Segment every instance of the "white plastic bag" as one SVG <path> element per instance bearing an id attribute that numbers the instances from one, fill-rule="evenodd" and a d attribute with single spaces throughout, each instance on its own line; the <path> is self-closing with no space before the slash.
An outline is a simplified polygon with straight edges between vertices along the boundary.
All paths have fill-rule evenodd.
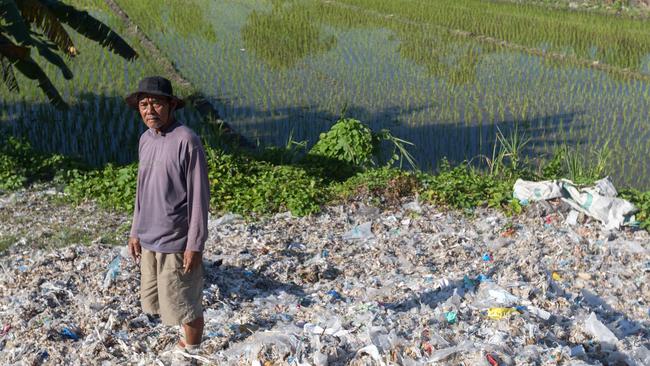
<path id="1" fill-rule="evenodd" d="M 603 346 L 607 346 L 614 347 L 618 343 L 618 339 L 610 329 L 597 319 L 596 315 L 592 312 L 589 316 L 585 321 L 584 328 L 585 332 L 599 342 Z"/>
<path id="2" fill-rule="evenodd" d="M 561 184 L 557 181 L 547 181 L 535 182 L 518 179 L 515 183 L 514 188 L 513 197 L 521 201 L 534 201 L 547 200 L 562 197 L 562 189 Z"/>
<path id="3" fill-rule="evenodd" d="M 596 182 L 594 187 L 578 189 L 574 183 L 568 180 L 559 180 L 534 182 L 518 179 L 513 188 L 513 197 L 523 202 L 546 200 L 557 198 L 561 198 L 577 211 L 581 212 L 602 222 L 606 230 L 611 230 L 619 227 L 628 222 L 633 220 L 632 214 L 638 210 L 631 202 L 615 197 L 617 192 L 608 176 L 607 177 Z"/>
<path id="4" fill-rule="evenodd" d="M 343 233 L 342 240 L 366 240 L 374 238 L 374 235 L 371 230 L 371 226 L 372 222 L 369 221 L 356 226 L 351 230 L 344 234 Z"/>

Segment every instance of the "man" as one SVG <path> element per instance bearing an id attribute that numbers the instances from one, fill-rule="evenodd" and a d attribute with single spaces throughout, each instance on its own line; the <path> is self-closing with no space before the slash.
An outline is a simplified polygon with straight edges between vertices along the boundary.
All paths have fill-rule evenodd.
<path id="1" fill-rule="evenodd" d="M 126 103 L 131 107 L 138 110 L 148 130 L 141 135 L 139 143 L 139 165 L 133 222 L 128 244 L 131 256 L 141 268 L 141 302 L 144 313 L 159 314 L 164 325 L 181 325 L 183 336 L 178 343 L 178 349 L 196 352 L 200 344 L 204 325 L 202 304 L 203 272 L 202 254 L 207 236 L 207 216 L 209 205 L 209 188 L 205 152 L 197 135 L 174 118 L 174 111 L 184 106 L 184 101 L 174 96 L 170 80 L 155 76 L 145 78 L 139 82 L 138 90 L 125 98 Z"/>

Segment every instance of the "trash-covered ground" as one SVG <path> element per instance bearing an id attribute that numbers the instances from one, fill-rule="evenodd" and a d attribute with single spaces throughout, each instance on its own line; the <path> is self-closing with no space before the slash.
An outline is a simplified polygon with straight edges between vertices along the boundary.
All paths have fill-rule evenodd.
<path id="1" fill-rule="evenodd" d="M 511 219 L 494 210 L 480 209 L 470 215 L 406 200 L 401 207 L 378 208 L 358 203 L 327 208 L 317 215 L 299 218 L 286 214 L 248 223 L 232 215 L 210 217 L 210 237 L 204 257 L 206 281 L 204 296 L 206 327 L 201 352 L 188 359 L 201 364 L 274 365 L 650 365 L 650 236 L 644 230 L 602 231 L 600 223 L 572 212 L 561 202 L 540 202 L 528 207 L 522 215 Z M 157 319 L 142 314 L 139 305 L 139 271 L 121 247 L 97 244 L 40 250 L 24 239 L 0 256 L 0 365 L 87 365 L 91 364 L 168 365 L 180 330 L 162 326 Z M 11 225 L 4 222 L 0 228 L 7 231 Z M 113 218 L 117 223 L 129 218 Z"/>
<path id="2" fill-rule="evenodd" d="M 18 242 L 23 246 L 43 248 L 51 248 L 65 246 L 72 244 L 116 244 L 124 242 L 123 232 L 130 228 L 130 219 L 122 214 L 99 209 L 97 205 L 91 202 L 86 202 L 75 205 L 66 204 L 55 187 L 40 185 L 27 190 L 23 190 L 3 195 L 0 190 L 0 248 L 2 243 L 11 244 Z"/>

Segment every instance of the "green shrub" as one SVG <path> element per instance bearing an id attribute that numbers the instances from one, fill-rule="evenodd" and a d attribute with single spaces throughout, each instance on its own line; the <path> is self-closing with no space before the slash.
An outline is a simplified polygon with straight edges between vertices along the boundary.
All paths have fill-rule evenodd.
<path id="1" fill-rule="evenodd" d="M 368 127 L 360 121 L 352 118 L 340 118 L 327 133 L 321 133 L 318 141 L 308 153 L 304 162 L 312 167 L 321 168 L 326 178 L 332 178 L 336 180 L 341 180 L 349 177 L 358 172 L 380 165 L 380 159 L 382 155 L 388 155 L 388 159 L 382 163 L 386 166 L 392 166 L 399 161 L 400 169 L 404 159 L 415 169 L 415 162 L 410 153 L 406 150 L 405 145 L 413 145 L 409 142 L 398 138 L 385 129 L 375 133 Z M 392 152 L 386 154 L 382 150 L 382 144 L 385 142 L 392 146 Z"/>
<path id="2" fill-rule="evenodd" d="M 319 179 L 312 176 L 304 169 L 296 166 L 274 166 L 266 162 L 256 161 L 246 157 L 236 156 L 208 147 L 206 151 L 211 194 L 211 206 L 218 210 L 230 211 L 248 215 L 252 213 L 267 214 L 288 210 L 297 215 L 305 215 L 318 211 L 325 200 L 325 191 Z M 104 207 L 132 212 L 136 189 L 138 166 L 134 163 L 126 166 L 116 166 L 109 164 L 102 169 L 91 171 L 69 170 L 62 179 L 67 183 L 65 190 L 73 201 L 77 202 L 87 199 L 94 199 Z"/>
<path id="3" fill-rule="evenodd" d="M 388 203 L 397 203 L 400 198 L 414 195 L 417 191 L 419 187 L 419 182 L 415 174 L 410 172 L 388 167 L 382 167 L 361 172 L 343 182 L 332 184 L 331 189 L 333 198 L 345 201 L 352 200 L 360 200 L 366 198 L 375 198 L 386 201 Z"/>
<path id="4" fill-rule="evenodd" d="M 471 209 L 481 206 L 487 206 L 505 209 L 509 213 L 518 213 L 521 209 L 516 201 L 512 197 L 512 189 L 514 182 L 514 178 L 508 179 L 488 174 L 484 174 L 463 164 L 452 168 L 447 160 L 443 160 L 440 171 L 437 175 L 421 174 L 419 177 L 423 187 L 420 195 L 424 200 L 439 204 L 461 209 Z"/>
<path id="5" fill-rule="evenodd" d="M 325 202 L 326 195 L 320 179 L 310 174 L 304 169 L 298 166 L 290 166 L 286 165 L 276 166 L 266 162 L 253 160 L 247 157 L 230 155 L 218 150 L 207 148 L 206 152 L 208 157 L 209 177 L 211 188 L 211 200 L 212 206 L 220 210 L 230 211 L 245 214 L 253 213 L 266 214 L 289 210 L 294 214 L 299 215 L 309 214 L 319 210 L 321 204 Z"/>
<path id="6" fill-rule="evenodd" d="M 101 205 L 107 208 L 125 211 L 130 213 L 133 211 L 136 188 L 138 167 L 136 163 L 124 166 L 116 166 L 112 164 L 108 164 L 102 169 L 90 171 L 81 171 L 77 169 L 68 171 L 62 179 L 67 183 L 65 191 L 73 201 L 78 202 L 88 199 L 94 199 Z"/>
<path id="7" fill-rule="evenodd" d="M 311 149 L 308 154 L 308 161 L 317 163 L 320 162 L 330 165 L 333 170 L 343 170 L 349 174 L 357 169 L 369 167 L 373 162 L 372 160 L 375 149 L 372 132 L 369 128 L 359 121 L 351 118 L 344 118 L 337 121 L 327 133 L 321 133 L 319 140 Z"/>

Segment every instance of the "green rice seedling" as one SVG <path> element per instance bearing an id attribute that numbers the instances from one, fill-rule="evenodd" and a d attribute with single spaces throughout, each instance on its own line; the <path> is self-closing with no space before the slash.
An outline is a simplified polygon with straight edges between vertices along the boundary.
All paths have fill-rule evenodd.
<path id="1" fill-rule="evenodd" d="M 479 155 L 490 156 L 497 132 L 511 130 L 509 126 L 529 124 L 531 140 L 521 154 L 548 155 L 553 147 L 565 141 L 572 145 L 600 146 L 610 137 L 611 161 L 626 161 L 615 168 L 635 173 L 622 176 L 616 183 L 641 187 L 649 183 L 641 158 L 628 163 L 624 155 L 645 156 L 649 153 L 648 80 L 643 78 L 643 59 L 649 54 L 650 34 L 646 23 L 636 20 L 477 0 L 394 0 L 338 0 L 332 3 L 315 0 L 269 1 L 258 0 L 192 1 L 195 9 L 201 9 L 201 20 L 189 23 L 197 29 L 184 29 L 183 18 L 194 17 L 190 11 L 159 15 L 164 19 L 174 17 L 163 30 L 143 11 L 154 3 L 149 0 L 139 2 L 119 1 L 131 17 L 195 87 L 214 100 L 226 120 L 250 138 L 259 137 L 263 145 L 285 145 L 290 130 L 294 139 L 314 142 L 347 102 L 353 117 L 365 121 L 375 129 L 388 128 L 394 137 L 414 142 L 413 157 L 423 166 L 433 166 L 445 155 L 454 163 Z M 111 85 L 102 95 L 113 96 L 133 85 L 142 71 L 126 68 L 105 57 L 95 61 L 106 69 L 126 70 L 125 75 L 114 79 L 88 72 L 88 81 L 69 93 L 74 96 L 96 83 Z M 137 120 L 128 115 L 120 118 L 118 123 L 137 127 Z M 101 0 L 89 10 L 101 13 Z M 104 104 L 99 119 L 108 112 Z"/>

